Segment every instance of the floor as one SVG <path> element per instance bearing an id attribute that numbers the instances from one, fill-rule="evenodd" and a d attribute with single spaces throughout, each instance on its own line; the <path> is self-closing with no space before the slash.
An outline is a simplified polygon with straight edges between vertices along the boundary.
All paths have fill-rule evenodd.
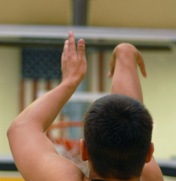
<path id="1" fill-rule="evenodd" d="M 24 181 L 24 179 L 22 179 L 21 175 L 17 172 L 1 172 L 0 170 L 0 181 Z M 176 178 L 174 177 L 164 177 L 164 181 L 176 181 Z"/>

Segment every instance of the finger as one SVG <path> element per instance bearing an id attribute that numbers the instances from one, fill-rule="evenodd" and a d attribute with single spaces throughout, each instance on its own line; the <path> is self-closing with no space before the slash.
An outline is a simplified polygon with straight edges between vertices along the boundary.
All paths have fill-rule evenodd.
<path id="1" fill-rule="evenodd" d="M 147 77 L 147 75 L 145 65 L 142 57 L 140 53 L 137 59 L 137 63 L 140 69 L 143 76 L 146 77 Z"/>
<path id="2" fill-rule="evenodd" d="M 68 40 L 66 40 L 64 44 L 62 55 L 63 58 L 68 52 Z"/>
<path id="3" fill-rule="evenodd" d="M 78 56 L 79 57 L 84 57 L 85 55 L 85 41 L 82 39 L 81 38 L 78 42 L 77 48 Z"/>
<path id="4" fill-rule="evenodd" d="M 68 51 L 71 53 L 76 53 L 75 39 L 73 32 L 70 31 L 69 33 L 69 37 L 68 42 L 69 40 L 68 47 Z"/>
<path id="5" fill-rule="evenodd" d="M 108 77 L 111 78 L 112 78 L 112 75 L 113 77 L 115 67 L 116 57 L 115 51 L 113 51 L 113 53 L 112 57 L 110 61 L 110 66 L 109 64 L 110 68 L 110 69 L 108 73 Z"/>

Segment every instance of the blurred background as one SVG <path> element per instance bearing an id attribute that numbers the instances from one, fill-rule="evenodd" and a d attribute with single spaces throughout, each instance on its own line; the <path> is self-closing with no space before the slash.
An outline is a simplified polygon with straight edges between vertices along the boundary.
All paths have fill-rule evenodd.
<path id="1" fill-rule="evenodd" d="M 56 121 L 63 120 L 76 123 L 81 121 L 85 111 L 93 100 L 109 92 L 110 88 L 110 81 L 107 77 L 109 62 L 113 48 L 118 44 L 122 42 L 127 42 L 132 43 L 142 52 L 146 67 L 148 76 L 145 80 L 140 74 L 144 97 L 144 103 L 151 113 L 154 120 L 154 125 L 153 140 L 155 147 L 155 157 L 163 168 L 167 167 L 172 168 L 168 171 L 172 177 L 176 169 L 176 145 L 175 141 L 176 137 L 176 104 L 176 84 L 175 80 L 176 76 L 176 15 L 175 10 L 176 4 L 176 0 L 155 0 L 151 1 L 137 0 L 130 1 L 126 0 L 55 0 L 45 1 L 39 0 L 23 1 L 19 0 L 13 1 L 8 0 L 1 1 L 0 12 L 0 119 L 0 171 L 4 170 L 4 166 L 8 162 L 12 162 L 12 156 L 10 151 L 6 134 L 8 127 L 16 116 L 28 105 L 39 96 L 45 92 L 55 87 L 61 81 L 60 62 L 60 58 L 64 41 L 67 37 L 69 31 L 74 31 L 76 39 L 83 38 L 86 40 L 87 49 L 88 71 L 87 75 L 85 79 L 78 89 L 75 96 L 64 108 L 58 117 Z M 82 133 L 81 124 L 78 123 L 79 129 L 70 129 L 65 133 L 60 134 L 69 134 L 69 138 L 79 139 Z"/>

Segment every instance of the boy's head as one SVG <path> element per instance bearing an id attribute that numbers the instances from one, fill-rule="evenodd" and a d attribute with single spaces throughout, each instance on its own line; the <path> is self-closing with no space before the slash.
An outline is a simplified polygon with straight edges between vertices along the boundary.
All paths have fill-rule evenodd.
<path id="1" fill-rule="evenodd" d="M 140 103 L 133 99 L 129 97 L 121 95 L 113 94 L 101 98 L 96 101 L 90 108 L 85 116 L 84 123 L 84 131 L 85 143 L 89 161 L 90 161 L 95 172 L 100 176 L 104 178 L 116 178 L 120 179 L 125 180 L 135 177 L 139 177 L 142 171 L 145 162 L 149 161 L 151 157 L 153 150 L 151 147 L 151 142 L 153 123 L 152 118 L 149 113 L 147 109 Z"/>

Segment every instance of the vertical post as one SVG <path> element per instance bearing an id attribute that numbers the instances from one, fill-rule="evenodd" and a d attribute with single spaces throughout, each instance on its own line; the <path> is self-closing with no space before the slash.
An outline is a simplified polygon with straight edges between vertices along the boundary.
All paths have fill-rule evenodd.
<path id="1" fill-rule="evenodd" d="M 47 80 L 46 83 L 46 90 L 48 91 L 52 89 L 51 80 Z"/>
<path id="2" fill-rule="evenodd" d="M 24 86 L 24 81 L 23 77 L 20 81 L 20 85 L 19 96 L 20 101 L 19 102 L 19 110 L 20 108 L 19 112 L 22 112 L 25 107 L 25 97 L 24 99 L 25 95 L 24 90 L 25 89 Z"/>
<path id="3" fill-rule="evenodd" d="M 88 5 L 88 0 L 72 0 L 73 4 L 72 6 L 73 8 L 73 15 L 72 24 L 75 25 L 85 26 L 87 25 L 87 21 Z"/>
<path id="4" fill-rule="evenodd" d="M 36 79 L 34 80 L 33 81 L 33 100 L 31 101 L 33 101 L 37 98 L 38 84 L 38 80 Z"/>
<path id="5" fill-rule="evenodd" d="M 101 51 L 99 53 L 99 58 L 98 62 L 99 66 L 99 91 L 102 92 L 104 91 L 104 83 L 103 80 L 104 82 L 103 76 L 104 78 L 104 70 L 103 72 L 104 68 L 104 53 L 105 52 Z"/>

